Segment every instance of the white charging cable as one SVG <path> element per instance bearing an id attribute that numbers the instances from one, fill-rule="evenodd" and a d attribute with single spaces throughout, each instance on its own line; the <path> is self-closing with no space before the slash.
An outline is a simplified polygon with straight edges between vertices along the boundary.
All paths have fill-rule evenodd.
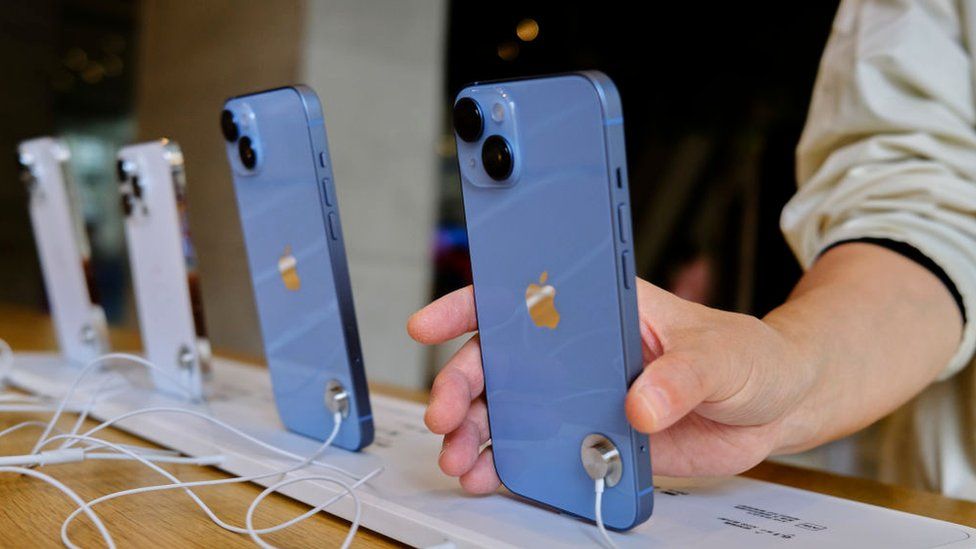
<path id="1" fill-rule="evenodd" d="M 223 528 L 236 533 L 254 535 L 269 534 L 288 528 L 317 514 L 346 495 L 340 494 L 309 510 L 303 514 L 280 524 L 265 528 L 252 530 L 250 526 L 242 528 L 225 523 L 188 488 L 202 486 L 259 480 L 259 476 L 230 478 L 220 481 L 200 481 L 191 483 L 181 482 L 164 470 L 152 468 L 175 483 L 171 484 L 144 487 L 113 493 L 91 501 L 86 504 L 92 506 L 114 499 L 130 495 L 183 488 L 212 521 Z M 300 477 L 296 479 L 287 479 L 289 484 L 293 482 L 315 481 L 321 479 L 355 490 L 383 471 L 382 466 L 360 478 L 351 486 L 330 477 Z M 82 510 L 77 508 L 66 520 L 62 528 L 63 536 L 66 536 L 67 527 Z M 64 435 L 65 438 L 96 440 L 83 435 Z M 286 474 L 284 471 L 275 471 L 260 476 L 262 478 Z M 312 464 L 321 463 L 313 460 L 308 463 L 309 458 L 304 458 L 305 465 L 300 465 L 294 469 Z M 358 514 L 353 523 L 351 532 L 355 532 L 358 527 Z M 280 453 L 288 455 L 292 454 L 271 447 Z M 259 496 L 258 503 L 265 498 L 266 496 Z M 322 452 L 316 452 L 313 457 Z M 175 411 L 185 411 L 177 409 Z"/>
<path id="2" fill-rule="evenodd" d="M 352 543 L 361 521 L 361 502 L 353 487 L 335 478 L 323 476 L 307 476 L 298 478 L 282 480 L 268 487 L 254 498 L 247 511 L 246 518 L 246 526 L 249 535 L 254 542 L 263 549 L 277 549 L 276 547 L 266 542 L 260 537 L 259 533 L 270 533 L 291 525 L 291 521 L 270 529 L 256 530 L 253 524 L 254 513 L 262 501 L 269 495 L 289 485 L 311 481 L 325 481 L 338 485 L 353 499 L 355 506 L 355 514 L 349 531 L 340 549 L 347 549 Z M 321 510 L 322 505 L 313 510 Z"/>
<path id="3" fill-rule="evenodd" d="M 177 457 L 182 456 L 179 452 L 172 450 L 162 449 L 126 444 L 119 444 L 119 446 L 126 448 L 145 456 L 156 456 L 154 455 Z M 34 427 L 43 429 L 47 426 L 47 422 L 36 420 L 32 420 L 19 423 L 0 431 L 0 439 L 14 432 L 28 428 Z M 53 429 L 56 434 L 64 434 L 60 429 Z M 210 456 L 211 460 L 217 457 L 223 458 L 223 456 Z"/>
<path id="4" fill-rule="evenodd" d="M 611 548 L 616 548 L 616 545 L 610 537 L 603 521 L 602 514 L 602 502 L 605 485 L 605 478 L 599 478 L 594 481 L 595 487 L 595 506 L 594 511 L 596 524 L 601 535 L 607 546 Z"/>
<path id="5" fill-rule="evenodd" d="M 57 406 L 32 403 L 18 403 L 16 404 L 0 404 L 0 413 L 6 412 L 11 413 L 33 413 L 54 412 L 58 410 Z M 85 408 L 79 407 L 66 406 L 63 411 L 74 413 L 82 412 Z"/>
<path id="6" fill-rule="evenodd" d="M 79 430 L 104 389 L 110 378 L 102 380 L 98 388 L 85 406 L 74 406 L 67 404 L 83 378 L 94 368 L 109 360 L 121 360 L 133 362 L 150 369 L 156 369 L 155 365 L 137 356 L 124 353 L 112 353 L 93 360 L 77 375 L 69 391 L 60 401 L 56 407 L 33 404 L 25 404 L 0 406 L 0 411 L 33 412 L 53 411 L 54 415 L 44 426 L 43 432 L 35 444 L 32 454 L 36 454 L 46 438 L 51 432 L 57 430 L 55 426 L 64 412 L 77 412 L 79 415 L 72 430 L 73 434 Z M 102 456 L 95 457 L 68 452 L 60 454 L 54 451 L 49 451 L 41 458 L 26 456 L 9 456 L 7 460 L 26 466 L 38 466 L 57 463 L 66 463 L 91 459 L 130 459 L 121 457 L 113 458 Z M 182 457 L 167 458 L 168 463 L 181 463 L 209 465 L 219 463 L 223 456 L 207 456 L 202 458 Z M 34 422 L 24 422 L 0 432 L 0 438 L 24 427 L 38 425 Z M 192 394 L 186 389 L 187 395 Z M 9 345 L 5 349 L 9 351 Z M 5 343 L 0 348 L 4 348 Z"/>
<path id="7" fill-rule="evenodd" d="M 248 533 L 265 535 L 282 530 L 307 519 L 319 513 L 346 495 L 344 493 L 335 496 L 300 515 L 287 521 L 274 526 L 261 529 L 256 529 Z M 348 486 L 354 490 L 384 470 L 380 468 L 374 470 L 359 480 Z M 297 479 L 290 479 L 296 482 L 314 481 L 320 477 L 301 477 Z M 352 532 L 358 529 L 359 521 L 358 513 L 351 525 Z M 335 480 L 330 477 L 323 477 L 331 482 Z M 259 504 L 264 498 L 259 496 L 257 499 Z M 257 505 L 252 502 L 252 504 L 256 510 Z M 271 494 L 270 486 L 267 493 Z"/>
<path id="8" fill-rule="evenodd" d="M 608 548 L 615 549 L 616 545 L 610 537 L 603 520 L 602 511 L 603 495 L 608 483 L 612 487 L 619 481 L 622 470 L 622 462 L 620 454 L 616 447 L 610 439 L 600 433 L 592 433 L 584 438 L 581 448 L 580 457 L 583 467 L 587 474 L 594 482 L 594 519 L 603 541 Z"/>
<path id="9" fill-rule="evenodd" d="M 34 467 L 55 464 L 78 462 L 83 461 L 85 450 L 80 448 L 67 451 L 60 450 L 43 452 L 29 455 L 24 455 L 4 456 L 0 457 L 0 466 L 17 466 Z"/>
<path id="10" fill-rule="evenodd" d="M 77 434 L 101 391 L 102 386 L 81 410 L 81 414 L 70 433 L 50 436 L 62 414 L 68 409 L 67 404 L 85 376 L 97 367 L 110 360 L 122 360 L 136 363 L 148 369 L 157 369 L 154 364 L 138 356 L 121 353 L 111 353 L 92 361 L 79 373 L 49 422 L 24 422 L 0 433 L 0 437 L 22 428 L 43 425 L 44 429 L 31 456 L 10 456 L 9 461 L 22 460 L 26 464 L 37 466 L 89 459 L 121 459 L 138 461 L 172 481 L 172 484 L 146 487 L 118 492 L 81 504 L 62 524 L 62 540 L 69 548 L 74 546 L 67 534 L 68 525 L 81 513 L 89 513 L 95 504 L 131 494 L 183 488 L 214 523 L 230 531 L 255 537 L 281 530 L 308 518 L 350 493 L 356 502 L 357 514 L 346 541 L 346 546 L 352 539 L 359 525 L 359 500 L 353 491 L 383 470 L 379 468 L 360 478 L 348 471 L 316 460 L 332 442 L 338 433 L 342 420 L 341 414 L 336 414 L 333 432 L 318 450 L 307 458 L 282 450 L 248 435 L 240 430 L 213 417 L 194 410 L 160 407 L 138 410 L 124 414 L 98 425 L 82 435 Z M 115 444 L 90 436 L 95 433 L 127 418 L 142 414 L 165 412 L 187 414 L 203 419 L 257 445 L 289 458 L 299 460 L 297 465 L 267 474 L 210 481 L 182 482 L 152 462 L 203 464 L 214 464 L 222 460 L 224 456 L 208 456 L 197 458 L 174 457 L 171 452 Z M 274 476 L 287 475 L 312 464 L 333 469 L 357 481 L 353 485 L 325 476 L 291 478 L 277 483 L 283 486 L 297 482 L 321 481 L 340 485 L 346 489 L 343 493 L 295 518 L 275 526 L 256 530 L 250 526 L 242 528 L 224 522 L 189 489 L 193 487 L 248 482 Z M 44 446 L 59 440 L 65 441 L 58 450 L 39 452 Z M 257 498 L 253 509 L 276 488 Z M 89 452 L 95 448 L 107 448 L 110 452 Z M 71 448 L 77 443 L 87 443 L 86 448 Z M 192 400 L 192 394 L 186 390 L 188 398 Z"/>
<path id="11" fill-rule="evenodd" d="M 225 529 L 232 532 L 242 534 L 246 533 L 252 537 L 273 533 L 290 527 L 319 513 L 345 496 L 345 492 L 335 496 L 300 515 L 283 523 L 259 529 L 253 528 L 253 521 L 244 528 L 238 527 L 224 523 L 203 503 L 196 498 L 195 494 L 191 495 L 194 500 L 213 522 Z M 310 481 L 328 481 L 350 489 L 357 504 L 357 513 L 351 524 L 347 540 L 343 547 L 347 547 L 358 528 L 361 521 L 358 509 L 358 498 L 354 491 L 383 470 L 377 469 L 368 474 L 358 481 L 350 485 L 331 477 L 319 476 L 309 476 L 287 479 L 287 484 Z M 183 489 L 192 494 L 190 487 L 207 486 L 209 481 L 203 481 L 195 483 L 177 482 L 173 484 L 144 487 L 111 494 L 88 502 L 85 507 L 89 508 L 108 500 L 135 494 L 177 489 Z M 65 521 L 62 525 L 62 539 L 66 539 L 68 527 L 83 510 L 80 506 Z M 264 495 L 254 499 L 259 503 L 273 491 L 268 489 Z M 285 480 L 273 486 L 274 490 L 278 490 L 284 485 Z M 242 482 L 245 480 L 233 479 L 227 479 L 231 481 Z M 279 474 L 281 471 L 268 474 L 270 475 Z"/>
<path id="12" fill-rule="evenodd" d="M 135 355 L 124 353 L 108 353 L 89 362 L 77 375 L 59 405 L 44 431 L 38 439 L 31 453 L 37 452 L 56 424 L 65 410 L 64 409 L 83 379 L 93 370 L 112 360 L 121 360 L 133 362 L 147 368 L 158 372 L 171 378 L 168 373 L 158 368 L 151 362 Z M 188 400 L 193 401 L 195 396 L 177 380 L 173 379 L 181 389 L 185 390 Z"/>
<path id="13" fill-rule="evenodd" d="M 74 383 L 69 391 L 61 400 L 62 405 L 68 401 L 84 376 L 101 361 L 111 359 L 131 362 L 151 370 L 159 370 L 153 363 L 138 356 L 125 353 L 114 353 L 110 355 L 105 355 L 88 364 L 77 376 Z M 124 387 L 105 393 L 105 387 L 112 378 L 102 379 L 97 389 L 90 398 L 86 406 L 79 408 L 80 412 L 70 432 L 74 434 L 80 430 L 92 409 L 100 398 L 106 398 L 121 392 L 126 392 L 128 388 Z M 132 445 L 122 445 L 144 455 L 164 454 L 179 457 L 168 462 L 206 465 L 218 464 L 224 456 L 208 456 L 201 458 L 181 458 L 179 452 Z M 52 431 L 62 433 L 54 426 L 57 422 L 61 412 L 69 411 L 69 407 L 64 407 L 56 412 L 50 421 L 46 424 L 42 424 L 48 434 Z M 160 371 L 160 375 L 167 378 L 183 390 L 186 394 L 188 399 L 192 399 L 192 393 L 177 379 L 168 372 Z M 4 436 L 15 430 L 29 425 L 33 426 L 36 422 L 24 422 L 0 433 L 0 437 Z M 36 444 L 41 444 L 45 437 L 43 433 Z M 72 441 L 66 439 L 62 447 L 70 445 Z M 119 457 L 113 459 L 131 459 L 127 457 Z M 99 456 L 97 459 L 108 459 Z"/>
<path id="14" fill-rule="evenodd" d="M 19 423 L 0 431 L 0 439 L 8 435 L 17 431 L 31 427 L 35 427 L 44 428 L 47 426 L 47 422 L 36 420 L 26 421 Z"/>
<path id="15" fill-rule="evenodd" d="M 107 378 L 101 382 L 96 390 L 78 415 L 70 433 L 77 433 L 83 426 L 91 411 L 97 403 L 100 397 L 103 397 L 103 391 L 105 391 L 105 387 L 112 378 Z M 113 392 L 110 391 L 108 397 L 113 396 L 121 391 L 121 389 Z M 68 445 L 68 441 L 65 441 L 64 445 Z"/>
<path id="16" fill-rule="evenodd" d="M 45 397 L 7 392 L 0 395 L 0 412 L 43 412 L 54 411 L 53 405 L 54 401 Z M 12 373 L 14 361 L 14 354 L 10 345 L 4 340 L 0 338 L 0 389 L 7 387 Z"/>
<path id="17" fill-rule="evenodd" d="M 89 453 L 87 448 L 74 448 L 66 450 L 62 449 L 42 452 L 38 454 L 11 456 L 0 456 L 0 466 L 13 466 L 36 467 L 58 464 L 82 462 L 88 460 L 131 460 L 135 459 L 126 455 L 111 453 Z M 155 455 L 142 455 L 143 459 L 157 463 L 182 464 L 205 466 L 212 466 L 221 464 L 225 459 L 223 455 L 194 457 Z"/>
<path id="18" fill-rule="evenodd" d="M 105 421 L 85 432 L 85 436 L 91 436 L 98 432 L 128 419 L 142 415 L 164 413 L 188 415 L 208 422 L 246 441 L 278 455 L 294 460 L 301 461 L 307 458 L 281 449 L 258 439 L 223 421 L 195 410 L 162 406 L 140 409 L 125 413 Z M 359 480 L 360 476 L 340 467 L 314 459 L 310 464 L 333 470 L 342 474 L 354 480 Z"/>
<path id="19" fill-rule="evenodd" d="M 78 494 L 56 479 L 50 476 L 35 470 L 21 467 L 1 466 L 0 473 L 10 473 L 32 477 L 42 481 L 54 487 L 66 495 L 74 502 L 79 505 L 84 505 L 84 501 Z M 102 521 L 91 509 L 87 509 L 85 513 L 95 526 L 105 543 L 109 549 L 115 549 L 115 542 Z M 65 544 L 71 549 L 80 549 L 70 542 Z"/>
<path id="20" fill-rule="evenodd" d="M 182 464 L 202 466 L 218 466 L 225 462 L 226 458 L 222 455 L 218 455 L 195 457 L 152 455 L 142 455 L 141 457 L 146 460 L 155 463 Z M 85 460 L 112 460 L 116 461 L 123 460 L 133 460 L 130 456 L 114 453 L 85 453 Z"/>
<path id="21" fill-rule="evenodd" d="M 175 476 L 146 460 L 111 443 L 83 435 L 58 435 L 50 438 L 49 442 L 64 438 L 68 438 L 103 443 L 131 456 L 173 482 L 172 484 L 143 487 L 113 493 L 92 500 L 75 510 L 65 521 L 62 526 L 62 539 L 67 541 L 67 527 L 81 512 L 103 502 L 129 495 L 177 489 L 183 489 L 205 513 L 214 522 L 220 527 L 239 534 L 251 534 L 250 529 L 236 526 L 225 522 L 216 515 L 190 488 L 248 482 L 289 474 L 309 465 L 329 447 L 337 434 L 342 421 L 341 414 L 336 414 L 334 428 L 329 437 L 316 452 L 296 465 L 284 469 L 256 475 L 215 480 L 188 482 L 181 482 Z M 272 532 L 295 523 L 297 520 L 293 519 L 288 524 L 254 531 L 259 534 Z M 375 471 L 349 487 L 353 490 L 380 471 Z M 341 495 L 319 507 L 328 505 L 341 498 Z M 308 512 L 301 519 L 307 518 L 314 513 Z M 329 482 L 341 482 L 333 479 Z M 312 510 L 318 512 L 320 508 Z"/>

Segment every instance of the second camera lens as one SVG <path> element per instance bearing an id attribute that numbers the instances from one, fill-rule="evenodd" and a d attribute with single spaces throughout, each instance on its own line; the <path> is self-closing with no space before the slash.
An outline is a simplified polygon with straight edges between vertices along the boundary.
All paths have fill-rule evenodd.
<path id="1" fill-rule="evenodd" d="M 473 142 L 478 140 L 481 136 L 483 132 L 484 122 L 481 110 L 477 102 L 470 98 L 462 98 L 455 104 L 453 112 L 453 122 L 456 133 L 463 140 L 467 142 Z"/>
<path id="2" fill-rule="evenodd" d="M 232 112 L 228 110 L 222 110 L 220 125 L 223 135 L 228 142 L 235 142 L 239 136 L 239 130 Z"/>
<path id="3" fill-rule="evenodd" d="M 492 135 L 485 140 L 482 149 L 482 162 L 485 170 L 491 178 L 497 181 L 502 181 L 509 178 L 512 173 L 514 165 L 513 157 L 511 149 L 507 141 L 502 137 L 498 135 Z"/>
<path id="4" fill-rule="evenodd" d="M 245 136 L 241 138 L 238 144 L 240 160 L 247 169 L 253 169 L 257 162 L 257 155 L 252 145 L 252 142 L 250 138 Z"/>

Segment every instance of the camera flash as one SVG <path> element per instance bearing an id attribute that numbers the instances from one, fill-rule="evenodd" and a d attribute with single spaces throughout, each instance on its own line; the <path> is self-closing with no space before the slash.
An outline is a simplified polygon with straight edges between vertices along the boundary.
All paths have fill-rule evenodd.
<path id="1" fill-rule="evenodd" d="M 491 114 L 492 120 L 501 123 L 504 119 L 505 111 L 504 106 L 500 103 L 495 103 L 492 108 Z"/>

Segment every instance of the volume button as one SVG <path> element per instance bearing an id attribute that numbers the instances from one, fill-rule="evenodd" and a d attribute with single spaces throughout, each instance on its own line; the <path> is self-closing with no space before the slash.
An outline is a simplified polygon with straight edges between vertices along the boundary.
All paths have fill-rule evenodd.
<path id="1" fill-rule="evenodd" d="M 323 194 L 326 205 L 330 207 L 333 206 L 332 192 L 330 188 L 331 187 L 330 183 L 332 183 L 328 177 L 324 177 L 321 181 L 322 189 Z"/>
<path id="2" fill-rule="evenodd" d="M 627 236 L 630 228 L 629 210 L 626 204 L 622 203 L 618 205 L 618 230 L 620 242 L 624 243 L 628 242 Z"/>

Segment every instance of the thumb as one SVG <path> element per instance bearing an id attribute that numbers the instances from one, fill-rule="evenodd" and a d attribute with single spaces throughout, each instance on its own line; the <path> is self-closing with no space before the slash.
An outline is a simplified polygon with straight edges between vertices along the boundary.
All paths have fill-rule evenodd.
<path id="1" fill-rule="evenodd" d="M 704 403 L 697 411 L 707 418 L 724 423 L 744 425 L 772 420 L 795 403 L 796 396 L 811 382 L 794 365 L 804 361 L 793 358 L 796 353 L 776 330 L 755 317 L 719 311 L 685 300 L 641 280 L 638 284 L 638 302 L 642 337 L 648 364 L 629 389 L 625 406 L 629 422 L 641 432 L 655 433 L 668 428 Z"/>
<path id="2" fill-rule="evenodd" d="M 709 396 L 711 388 L 696 368 L 696 362 L 686 355 L 674 352 L 675 336 L 684 326 L 697 322 L 696 309 L 700 307 L 648 282 L 637 278 L 637 295 L 640 327 L 645 361 L 648 365 L 630 388 L 625 405 L 628 418 L 632 425 L 641 432 L 652 433 L 665 429 L 688 413 Z"/>
<path id="3" fill-rule="evenodd" d="M 672 352 L 663 354 L 651 362 L 632 385 L 627 396 L 625 406 L 628 419 L 635 429 L 644 433 L 654 433 L 664 430 L 682 418 L 713 394 L 714 390 L 713 378 L 702 372 L 698 362 L 680 353 Z"/>

